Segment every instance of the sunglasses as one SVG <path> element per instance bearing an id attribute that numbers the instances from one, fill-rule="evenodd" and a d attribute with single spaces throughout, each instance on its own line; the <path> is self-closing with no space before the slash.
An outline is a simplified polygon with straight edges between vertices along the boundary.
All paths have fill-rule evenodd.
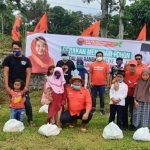
<path id="1" fill-rule="evenodd" d="M 136 60 L 141 60 L 141 58 L 136 58 Z"/>

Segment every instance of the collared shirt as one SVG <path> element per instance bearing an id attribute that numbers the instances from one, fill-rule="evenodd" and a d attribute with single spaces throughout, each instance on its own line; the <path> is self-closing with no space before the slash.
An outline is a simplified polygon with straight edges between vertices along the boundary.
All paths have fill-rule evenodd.
<path id="1" fill-rule="evenodd" d="M 111 98 L 118 99 L 122 100 L 117 104 L 116 105 L 126 106 L 125 105 L 125 99 L 127 95 L 128 90 L 128 86 L 123 82 L 121 83 L 119 83 L 119 89 L 117 90 L 114 89 L 114 84 L 112 84 L 112 87 L 111 85 L 109 96 L 110 94 L 110 104 L 113 104 L 113 100 L 112 102 Z"/>
<path id="2" fill-rule="evenodd" d="M 143 69 L 148 67 L 147 66 L 147 65 L 142 63 L 139 65 L 137 65 L 136 71 L 140 74 L 141 74 Z"/>
<path id="3" fill-rule="evenodd" d="M 91 96 L 89 90 L 83 87 L 80 88 L 80 90 L 75 90 L 71 87 L 69 87 L 66 89 L 67 93 L 68 106 L 68 110 L 70 111 L 71 116 L 76 115 L 78 115 L 79 116 L 81 111 L 84 109 L 90 109 L 90 111 L 92 107 L 92 103 Z"/>

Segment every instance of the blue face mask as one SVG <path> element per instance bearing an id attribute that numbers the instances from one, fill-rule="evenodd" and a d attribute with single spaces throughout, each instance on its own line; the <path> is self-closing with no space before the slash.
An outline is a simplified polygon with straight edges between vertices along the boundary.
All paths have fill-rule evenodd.
<path id="1" fill-rule="evenodd" d="M 62 60 L 69 60 L 69 56 L 61 56 Z"/>
<path id="2" fill-rule="evenodd" d="M 73 89 L 78 90 L 82 87 L 81 86 L 73 85 L 72 84 Z"/>
<path id="3" fill-rule="evenodd" d="M 119 67 L 124 63 L 122 62 L 116 62 Z"/>
<path id="4" fill-rule="evenodd" d="M 77 65 L 77 69 L 82 69 L 83 67 L 83 65 Z"/>
<path id="5" fill-rule="evenodd" d="M 119 79 L 118 82 L 121 83 L 123 82 L 123 79 Z"/>
<path id="6" fill-rule="evenodd" d="M 61 75 L 60 74 L 56 74 L 55 77 L 57 79 L 59 79 Z"/>
<path id="7" fill-rule="evenodd" d="M 21 55 L 21 50 L 13 50 L 13 55 L 17 57 Z"/>

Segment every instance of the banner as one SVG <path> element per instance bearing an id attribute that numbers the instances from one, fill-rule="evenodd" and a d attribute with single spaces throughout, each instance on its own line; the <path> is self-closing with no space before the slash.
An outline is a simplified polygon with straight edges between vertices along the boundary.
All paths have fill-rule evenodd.
<path id="1" fill-rule="evenodd" d="M 116 58 L 119 57 L 123 58 L 125 64 L 128 60 L 133 59 L 135 55 L 139 53 L 143 55 L 143 62 L 149 65 L 150 61 L 150 42 L 136 41 L 125 40 L 94 37 L 77 36 L 65 35 L 48 34 L 40 33 L 31 33 L 27 35 L 26 48 L 26 55 L 31 61 L 33 67 L 32 70 L 33 73 L 46 73 L 47 71 L 48 66 L 53 65 L 57 65 L 56 64 L 60 59 L 61 61 L 61 52 L 66 50 L 69 54 L 70 58 L 70 60 L 74 61 L 74 62 L 76 66 L 76 62 L 77 58 L 82 58 L 84 62 L 84 66 L 88 69 L 89 69 L 90 64 L 95 61 L 96 55 L 97 52 L 100 51 L 104 53 L 104 61 L 111 65 L 115 65 L 116 63 Z"/>

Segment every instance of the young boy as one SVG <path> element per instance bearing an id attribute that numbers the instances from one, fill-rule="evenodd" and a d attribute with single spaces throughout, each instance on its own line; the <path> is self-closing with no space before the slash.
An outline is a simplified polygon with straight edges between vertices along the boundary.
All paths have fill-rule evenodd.
<path id="1" fill-rule="evenodd" d="M 123 113 L 123 108 L 125 105 L 125 99 L 127 95 L 128 90 L 128 86 L 123 82 L 125 75 L 125 71 L 121 70 L 119 70 L 116 75 L 116 81 L 117 81 L 119 86 L 117 90 L 114 88 L 114 84 L 111 85 L 110 91 L 109 96 L 110 94 L 110 112 L 109 123 L 115 120 L 115 116 L 117 112 L 117 125 L 121 128 Z"/>

